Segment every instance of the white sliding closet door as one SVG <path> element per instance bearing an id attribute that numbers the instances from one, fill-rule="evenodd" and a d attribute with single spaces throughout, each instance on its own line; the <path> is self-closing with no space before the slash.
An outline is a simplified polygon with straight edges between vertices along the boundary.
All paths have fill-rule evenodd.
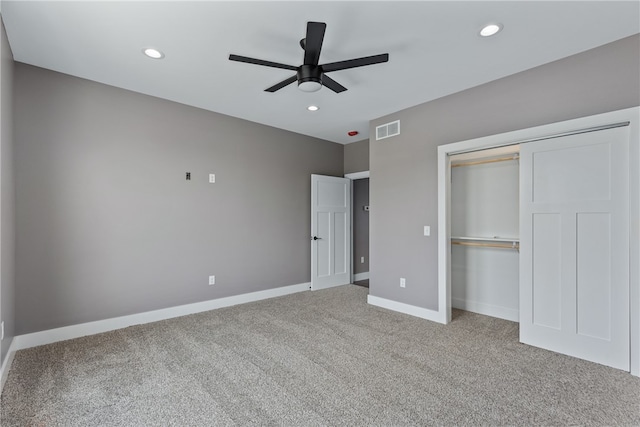
<path id="1" fill-rule="evenodd" d="M 630 367 L 629 340 L 629 127 L 621 127 L 521 144 L 521 194 L 520 321 L 520 340 L 525 343 L 628 371 Z"/>

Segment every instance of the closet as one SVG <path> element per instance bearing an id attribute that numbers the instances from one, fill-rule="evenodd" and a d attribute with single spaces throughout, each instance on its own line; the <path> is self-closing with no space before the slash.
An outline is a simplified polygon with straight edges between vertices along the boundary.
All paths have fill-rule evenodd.
<path id="1" fill-rule="evenodd" d="M 519 342 L 640 374 L 640 244 L 638 219 L 640 215 L 640 107 L 627 109 L 438 146 L 439 315 L 444 324 L 450 321 L 452 307 L 519 322 Z"/>
<path id="2" fill-rule="evenodd" d="M 451 297 L 452 307 L 514 321 L 519 321 L 519 145 L 515 145 L 451 156 Z"/>

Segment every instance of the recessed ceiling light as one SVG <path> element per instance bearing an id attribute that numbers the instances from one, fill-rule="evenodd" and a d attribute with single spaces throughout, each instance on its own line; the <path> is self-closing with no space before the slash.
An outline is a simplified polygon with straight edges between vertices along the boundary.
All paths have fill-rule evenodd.
<path id="1" fill-rule="evenodd" d="M 164 54 L 160 51 L 154 48 L 145 48 L 144 50 L 143 48 L 143 53 L 147 56 L 154 59 L 160 59 L 164 58 Z"/>
<path id="2" fill-rule="evenodd" d="M 480 36 L 487 37 L 492 36 L 496 34 L 502 30 L 503 26 L 500 24 L 489 24 L 482 28 L 480 32 Z"/>
<path id="3" fill-rule="evenodd" d="M 315 111 L 319 110 L 319 107 L 314 105 L 311 105 L 307 107 L 307 110 L 311 111 Z"/>

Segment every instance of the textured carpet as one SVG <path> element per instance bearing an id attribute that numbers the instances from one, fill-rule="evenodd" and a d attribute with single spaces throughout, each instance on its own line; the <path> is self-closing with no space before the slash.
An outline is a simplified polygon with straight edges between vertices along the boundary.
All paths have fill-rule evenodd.
<path id="1" fill-rule="evenodd" d="M 418 425 L 640 425 L 640 379 L 614 369 L 519 344 L 516 323 L 456 310 L 452 324 L 446 326 L 366 305 L 367 288 L 347 286 L 322 291 L 308 292 L 105 333 L 17 352 L 1 400 L 1 426 L 137 426 L 282 425 L 286 426 L 355 425 L 391 426 Z"/>

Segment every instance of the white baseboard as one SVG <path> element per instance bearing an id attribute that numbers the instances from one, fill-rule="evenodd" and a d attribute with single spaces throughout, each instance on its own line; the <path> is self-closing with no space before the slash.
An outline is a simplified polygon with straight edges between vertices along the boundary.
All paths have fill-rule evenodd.
<path id="1" fill-rule="evenodd" d="M 110 331 L 140 324 L 144 324 L 197 313 L 272 298 L 310 290 L 310 283 L 298 284 L 217 299 L 162 309 L 114 318 L 74 325 L 16 336 L 11 344 L 18 350 Z"/>
<path id="2" fill-rule="evenodd" d="M 364 272 L 360 273 L 354 274 L 354 281 L 368 280 L 369 278 L 369 272 Z"/>
<path id="3" fill-rule="evenodd" d="M 446 324 L 447 322 L 445 314 L 438 311 L 431 310 L 395 301 L 369 295 L 368 296 L 368 303 L 372 305 L 398 312 L 436 322 Z"/>
<path id="4" fill-rule="evenodd" d="M 519 322 L 519 310 L 483 303 L 456 298 L 452 298 L 452 307 L 476 313 L 516 322 Z"/>
<path id="5" fill-rule="evenodd" d="M 2 393 L 5 383 L 8 377 L 8 374 L 16 352 L 17 351 L 15 343 L 16 343 L 15 338 L 14 338 L 11 343 L 6 357 L 0 368 L 0 394 Z"/>

